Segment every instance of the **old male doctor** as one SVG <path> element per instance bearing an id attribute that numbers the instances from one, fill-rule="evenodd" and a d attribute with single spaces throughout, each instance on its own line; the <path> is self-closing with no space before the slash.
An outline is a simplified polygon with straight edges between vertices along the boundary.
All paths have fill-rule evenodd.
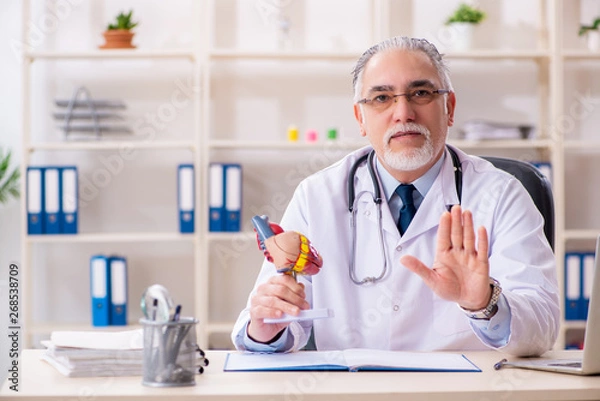
<path id="1" fill-rule="evenodd" d="M 274 266 L 265 260 L 245 309 L 240 314 L 232 333 L 232 340 L 238 349 L 273 352 L 288 352 L 304 348 L 313 330 L 315 347 L 320 350 L 356 348 L 423 351 L 497 349 L 516 355 L 538 355 L 552 348 L 557 336 L 559 321 L 559 301 L 554 257 L 543 231 L 544 220 L 520 182 L 481 159 L 445 145 L 449 127 L 453 124 L 456 100 L 444 60 L 432 44 L 422 39 L 394 37 L 370 48 L 359 59 L 353 73 L 355 96 L 354 113 L 362 135 L 369 139 L 371 146 L 355 151 L 333 165 L 305 179 L 298 187 L 280 223 L 283 228 L 304 233 L 323 257 L 324 263 L 319 274 L 294 280 L 291 276 L 277 274 Z M 264 319 L 292 315 L 309 308 L 329 308 L 335 315 L 329 318 L 281 323 L 265 323 Z M 352 224 L 348 204 L 348 178 L 358 159 L 373 151 L 372 159 L 360 162 L 353 178 L 355 218 Z M 452 151 L 462 169 L 462 189 L 458 188 Z M 381 210 L 373 200 L 376 185 L 381 189 Z M 397 189 L 400 184 L 412 184 L 408 195 Z M 374 182 L 369 171 L 369 162 L 376 177 Z"/>

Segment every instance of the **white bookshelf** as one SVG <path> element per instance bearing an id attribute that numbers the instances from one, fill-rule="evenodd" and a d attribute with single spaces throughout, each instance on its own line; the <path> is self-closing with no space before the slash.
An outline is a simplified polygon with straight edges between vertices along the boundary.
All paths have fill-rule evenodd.
<path id="1" fill-rule="evenodd" d="M 243 33 L 232 39 L 245 21 L 231 16 L 249 4 L 232 1 L 227 5 L 239 8 L 225 12 L 219 0 L 193 1 L 195 43 L 190 47 L 124 50 L 28 51 L 23 54 L 22 174 L 34 154 L 98 152 L 132 148 L 140 152 L 192 151 L 196 175 L 196 230 L 193 236 L 154 230 L 144 231 L 83 233 L 71 236 L 28 236 L 24 211 L 22 218 L 22 253 L 24 294 L 31 293 L 34 276 L 31 269 L 33 249 L 38 246 L 116 243 L 135 244 L 190 244 L 193 248 L 192 282 L 194 315 L 200 320 L 198 337 L 202 347 L 209 347 L 211 336 L 227 337 L 260 267 L 260 256 L 253 233 L 247 224 L 250 211 L 273 206 L 275 195 L 283 199 L 291 194 L 291 188 L 281 193 L 265 184 L 269 175 L 291 170 L 298 176 L 310 172 L 300 167 L 302 157 L 327 154 L 331 159 L 367 144 L 350 123 L 336 142 L 288 142 L 285 137 L 285 124 L 272 122 L 279 113 L 289 119 L 298 104 L 281 98 L 281 110 L 266 101 L 267 112 L 250 116 L 269 128 L 267 133 L 234 125 L 234 113 L 245 112 L 232 107 L 254 90 L 275 98 L 279 92 L 269 87 L 304 81 L 323 97 L 318 85 L 327 86 L 322 92 L 333 92 L 337 97 L 324 101 L 320 114 L 311 109 L 298 119 L 324 121 L 323 115 L 339 109 L 342 96 L 347 103 L 347 113 L 351 113 L 351 68 L 366 46 L 389 36 L 400 34 L 423 36 L 423 15 L 413 12 L 419 3 L 414 0 L 366 0 L 348 3 L 347 8 L 365 6 L 364 20 L 357 21 L 363 43 L 330 51 L 300 44 L 289 50 L 275 50 L 271 43 L 251 48 L 237 47 L 234 42 L 244 39 Z M 30 99 L 36 88 L 31 80 L 32 67 L 40 63 L 83 61 L 87 63 L 119 63 L 135 61 L 190 63 L 194 82 L 200 89 L 193 97 L 194 112 L 190 122 L 192 140 L 153 139 L 149 141 L 117 140 L 72 142 L 33 139 Z M 561 295 L 564 281 L 564 255 L 573 242 L 595 240 L 600 228 L 571 228 L 566 221 L 569 177 L 565 177 L 567 158 L 600 151 L 600 141 L 555 128 L 569 111 L 567 69 L 572 66 L 600 66 L 600 53 L 591 53 L 575 46 L 575 16 L 581 6 L 581 1 L 557 0 L 539 0 L 530 4 L 535 10 L 536 24 L 522 40 L 532 45 L 522 50 L 519 45 L 479 48 L 467 52 L 442 51 L 451 63 L 451 69 L 460 83 L 462 69 L 485 67 L 491 84 L 506 66 L 522 66 L 535 77 L 528 80 L 537 104 L 530 114 L 537 129 L 536 138 L 520 140 L 465 140 L 449 135 L 449 143 L 472 153 L 490 154 L 543 159 L 552 163 L 556 218 L 555 250 Z M 208 231 L 208 165 L 214 161 L 236 161 L 248 167 L 249 179 L 244 182 L 251 190 L 257 185 L 254 205 L 244 207 L 242 231 L 238 233 L 214 233 Z M 502 89 L 492 95 L 483 93 L 487 88 L 463 85 L 459 93 L 460 116 L 465 113 L 464 102 L 493 101 L 495 96 L 510 94 L 511 88 Z M 59 321 L 42 323 L 30 320 L 31 298 L 25 297 L 23 304 L 27 334 L 38 334 L 69 325 Z M 558 348 L 564 347 L 566 330 L 582 330 L 584 323 L 565 321 L 563 313 Z M 480 2 L 483 9 L 497 11 L 496 4 L 508 3 L 514 8 L 517 0 L 505 0 L 498 2 Z M 23 26 L 29 21 L 30 1 L 23 1 Z M 293 88 L 309 98 L 310 92 L 297 83 Z M 308 2 L 295 2 L 289 7 L 308 7 Z M 218 255 L 223 249 L 231 250 L 226 259 Z M 244 271 L 237 265 L 249 263 Z M 272 168 L 274 162 L 281 162 L 277 169 Z M 343 86 L 338 85 L 338 79 L 345 80 Z M 315 170 L 324 165 L 314 163 Z"/>
<path id="2" fill-rule="evenodd" d="M 34 318 L 34 308 L 41 306 L 33 304 L 33 289 L 40 285 L 36 272 L 40 266 L 35 266 L 39 261 L 35 254 L 55 247 L 108 246 L 108 250 L 114 245 L 167 246 L 182 244 L 193 249 L 200 246 L 200 225 L 197 218 L 195 234 L 182 234 L 177 230 L 164 230 L 147 229 L 127 231 L 115 231 L 81 232 L 81 220 L 89 217 L 79 206 L 78 217 L 80 222 L 78 233 L 71 235 L 28 235 L 26 209 L 26 170 L 34 158 L 42 155 L 39 160 L 45 160 L 45 155 L 52 161 L 52 155 L 70 155 L 83 162 L 91 155 L 121 151 L 158 154 L 173 151 L 190 152 L 184 162 L 192 161 L 196 171 L 200 171 L 200 91 L 194 92 L 188 99 L 194 111 L 189 119 L 189 139 L 175 140 L 144 136 L 132 136 L 125 139 L 112 139 L 108 137 L 85 139 L 45 138 L 53 135 L 33 135 L 33 110 L 32 99 L 40 94 L 34 69 L 42 64 L 46 66 L 59 66 L 78 61 L 85 68 L 94 68 L 101 62 L 99 69 L 118 66 L 128 73 L 128 68 L 137 68 L 157 62 L 191 70 L 191 85 L 199 86 L 200 61 L 198 47 L 186 48 L 153 48 L 101 50 L 97 48 L 61 51 L 41 49 L 26 50 L 21 54 L 22 68 L 22 148 L 21 171 L 22 181 L 21 196 L 22 292 L 22 322 L 24 347 L 37 347 L 36 336 L 46 337 L 54 330 L 124 330 L 123 326 L 93 327 L 87 318 L 88 323 L 74 323 L 58 318 L 44 319 Z M 22 4 L 23 43 L 31 43 L 27 27 L 34 18 L 32 13 L 35 9 L 31 0 L 24 0 Z M 128 298 L 128 330 L 139 327 L 136 316 L 139 305 L 138 294 L 129 293 Z M 196 272 L 201 270 L 199 252 L 191 251 L 191 263 L 187 268 L 189 277 L 197 280 Z M 200 4 L 191 2 L 190 15 L 200 15 Z M 51 79 L 56 67 L 47 67 L 43 70 L 47 80 Z M 60 280 L 67 282 L 72 274 L 67 265 Z M 196 209 L 199 210 L 200 188 L 197 184 L 195 189 Z M 77 300 L 82 304 L 89 304 L 89 294 L 87 299 Z M 60 315 L 68 316 L 70 311 L 65 309 Z M 172 180 L 176 184 L 176 173 L 173 169 Z M 89 282 L 80 283 L 83 288 L 89 287 Z M 173 70 L 165 69 L 165 77 Z M 54 6 L 46 2 L 49 11 Z M 50 164 L 61 164 L 61 162 L 50 161 Z M 189 307 L 187 313 L 195 314 Z M 193 304 L 204 304 L 201 300 Z M 202 317 L 202 309 L 197 314 Z M 193 299 L 200 297 L 192 294 Z M 192 33 L 196 28 L 189 28 Z M 176 224 L 175 212 L 173 219 Z"/>
<path id="3" fill-rule="evenodd" d="M 550 162 L 553 167 L 553 188 L 555 197 L 556 225 L 555 249 L 561 296 L 564 282 L 563 263 L 568 241 L 583 239 L 594 240 L 600 230 L 589 229 L 577 230 L 565 230 L 565 178 L 563 174 L 566 151 L 572 152 L 596 150 L 600 148 L 600 142 L 567 140 L 553 126 L 564 112 L 564 64 L 568 62 L 591 61 L 600 59 L 600 54 L 593 54 L 583 50 L 569 50 L 563 48 L 563 31 L 565 8 L 578 7 L 579 3 L 560 0 L 541 0 L 536 2 L 538 27 L 533 32 L 534 49 L 502 49 L 486 48 L 463 52 L 448 51 L 443 53 L 448 60 L 475 65 L 479 63 L 499 63 L 498 69 L 502 69 L 505 62 L 532 67 L 536 70 L 536 95 L 538 103 L 535 125 L 538 131 L 535 138 L 520 140 L 466 140 L 449 137 L 449 143 L 472 153 L 480 152 L 519 157 L 524 154 Z M 241 63 L 249 61 L 280 65 L 284 70 L 292 62 L 299 63 L 320 62 L 326 69 L 339 63 L 354 63 L 362 51 L 324 53 L 304 50 L 290 51 L 257 51 L 215 47 L 209 42 L 206 63 Z M 227 151 L 249 153 L 270 150 L 280 151 L 282 156 L 304 151 L 316 150 L 328 146 L 350 150 L 363 146 L 366 142 L 350 141 L 335 145 L 323 144 L 290 143 L 284 141 L 267 141 L 250 138 L 224 139 L 210 132 L 205 151 L 206 160 L 211 160 L 212 152 Z M 399 34 L 411 34 L 411 32 L 399 32 L 389 18 L 397 8 L 405 6 L 409 16 L 415 2 L 399 1 L 371 1 L 371 26 L 367 30 L 372 43 L 382 38 Z M 210 245 L 219 241 L 255 241 L 252 232 L 239 234 L 209 234 L 206 239 Z M 228 335 L 236 316 L 232 316 L 229 322 L 223 321 L 215 322 L 207 327 L 207 336 L 217 333 Z M 557 348 L 565 346 L 565 332 L 571 329 L 582 330 L 584 323 L 564 321 L 564 313 L 561 317 L 561 328 Z M 203 81 L 206 89 L 205 100 L 211 97 L 213 74 L 210 67 L 205 69 Z M 216 122 L 210 120 L 217 118 L 205 108 L 206 118 L 204 128 L 210 131 Z M 458 93 L 461 98 L 478 95 L 476 91 L 463 89 Z M 210 37 L 214 27 L 207 21 Z M 451 66 L 453 74 L 462 67 Z M 208 10 L 215 9 L 212 0 Z M 490 4 L 481 3 L 484 8 Z"/>

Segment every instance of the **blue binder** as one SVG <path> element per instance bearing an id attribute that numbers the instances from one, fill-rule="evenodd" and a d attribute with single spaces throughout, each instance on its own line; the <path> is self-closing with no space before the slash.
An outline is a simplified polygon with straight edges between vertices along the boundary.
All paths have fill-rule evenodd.
<path id="1" fill-rule="evenodd" d="M 570 252 L 565 254 L 565 319 L 568 320 L 576 320 L 580 319 L 581 282 L 581 271 L 582 259 L 580 254 L 575 252 Z"/>
<path id="2" fill-rule="evenodd" d="M 65 166 L 60 169 L 61 175 L 61 198 L 62 220 L 61 224 L 62 228 L 62 233 L 67 234 L 76 234 L 78 231 L 78 177 L 77 168 L 74 166 Z"/>
<path id="3" fill-rule="evenodd" d="M 550 181 L 551 184 L 553 179 L 552 174 L 552 170 L 551 163 L 547 162 L 533 162 L 535 163 L 531 163 Z"/>
<path id="4" fill-rule="evenodd" d="M 114 256 L 109 257 L 110 271 L 110 288 L 111 303 L 110 310 L 110 325 L 127 325 L 127 282 L 127 266 L 125 257 Z"/>
<path id="5" fill-rule="evenodd" d="M 223 164 L 217 163 L 211 163 L 209 169 L 209 231 L 216 232 L 225 231 L 224 202 L 225 195 L 224 180 L 224 168 Z"/>
<path id="6" fill-rule="evenodd" d="M 90 261 L 90 283 L 92 310 L 92 322 L 93 326 L 106 326 L 110 324 L 110 308 L 111 310 L 110 300 L 111 296 L 110 291 L 110 283 L 111 281 L 109 265 L 109 261 L 107 257 L 102 255 L 94 255 Z"/>
<path id="7" fill-rule="evenodd" d="M 46 167 L 44 171 L 44 200 L 45 232 L 47 234 L 61 234 L 61 223 L 62 219 L 61 212 L 61 190 L 59 167 Z"/>
<path id="8" fill-rule="evenodd" d="M 194 200 L 195 196 L 194 167 L 190 164 L 182 164 L 178 166 L 178 198 L 179 220 L 180 233 L 194 233 L 194 210 L 195 204 Z"/>
<path id="9" fill-rule="evenodd" d="M 26 189 L 27 217 L 28 234 L 33 235 L 44 234 L 44 218 L 43 214 L 44 198 L 44 169 L 41 167 L 27 167 Z"/>
<path id="10" fill-rule="evenodd" d="M 242 186 L 242 169 L 240 164 L 228 164 L 224 166 L 225 170 L 225 231 L 232 232 L 236 232 L 240 231 L 241 225 Z"/>
<path id="11" fill-rule="evenodd" d="M 592 291 L 592 285 L 595 268 L 595 253 L 585 253 L 581 256 L 583 257 L 582 266 L 582 288 L 580 306 L 580 319 L 587 320 L 591 293 Z"/>

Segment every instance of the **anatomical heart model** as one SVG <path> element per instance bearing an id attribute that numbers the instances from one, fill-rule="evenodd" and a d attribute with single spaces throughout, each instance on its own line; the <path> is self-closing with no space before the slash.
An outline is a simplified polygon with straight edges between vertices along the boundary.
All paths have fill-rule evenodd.
<path id="1" fill-rule="evenodd" d="M 252 222 L 256 230 L 258 237 L 259 246 L 267 259 L 275 265 L 278 272 L 295 276 L 298 274 L 303 275 L 313 275 L 318 273 L 323 263 L 322 258 L 312 246 L 307 237 L 300 233 L 293 231 L 285 231 L 279 226 L 273 223 L 269 223 L 267 217 L 263 216 L 253 216 Z"/>

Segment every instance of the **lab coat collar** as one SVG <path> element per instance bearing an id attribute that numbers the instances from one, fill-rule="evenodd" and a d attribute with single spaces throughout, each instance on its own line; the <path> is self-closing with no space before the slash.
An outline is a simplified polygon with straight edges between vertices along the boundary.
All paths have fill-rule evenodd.
<path id="1" fill-rule="evenodd" d="M 446 156 L 440 171 L 427 194 L 424 198 L 413 220 L 402 238 L 403 242 L 423 233 L 438 225 L 441 215 L 448 210 L 448 206 L 458 204 L 454 175 L 454 169 L 451 156 L 446 149 Z M 357 199 L 357 212 L 363 216 L 357 216 L 378 225 L 377 206 L 373 200 L 373 185 L 366 164 L 357 170 L 355 182 L 355 188 Z M 382 224 L 384 231 L 399 235 L 395 220 L 392 215 L 382 190 Z M 462 152 L 457 151 L 460 157 Z"/>
<path id="2" fill-rule="evenodd" d="M 374 189 L 372 180 L 368 168 L 365 162 L 356 172 L 355 185 L 356 205 L 357 219 L 363 219 L 375 225 L 375 229 L 378 229 L 378 209 L 377 205 L 374 201 Z M 399 235 L 395 220 L 391 215 L 386 197 L 383 190 L 381 190 L 381 202 L 382 224 L 383 230 L 387 232 Z M 376 173 L 379 188 L 383 188 L 379 177 Z M 369 148 L 365 153 L 371 152 L 372 148 Z M 361 156 L 358 154 L 357 159 Z M 362 151 L 360 154 L 364 154 Z"/>

